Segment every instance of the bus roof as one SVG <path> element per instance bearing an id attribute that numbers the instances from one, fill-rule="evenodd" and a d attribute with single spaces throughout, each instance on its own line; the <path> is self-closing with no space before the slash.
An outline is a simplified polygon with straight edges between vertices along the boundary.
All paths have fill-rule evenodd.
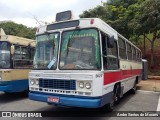
<path id="1" fill-rule="evenodd" d="M 85 28 L 94 27 L 99 29 L 105 32 L 110 36 L 114 35 L 116 38 L 114 39 L 117 39 L 117 34 L 116 30 L 115 30 L 103 21 L 101 19 L 97 18 L 80 18 L 82 19 L 73 20 L 69 20 L 58 22 L 57 22 L 43 26 L 40 26 L 37 31 L 36 33 L 37 35 L 40 34 L 44 34 L 45 32 L 54 31 L 58 31 L 63 30 L 77 28 L 75 27 L 80 28 Z M 91 21 L 93 21 L 92 25 L 91 22 Z M 75 23 L 76 21 L 77 23 L 77 24 Z M 48 29 L 49 27 L 49 31 Z"/>
<path id="2" fill-rule="evenodd" d="M 71 29 L 80 28 L 90 28 L 94 27 L 100 30 L 101 31 L 102 31 L 110 36 L 114 36 L 115 39 L 118 40 L 118 36 L 119 36 L 129 43 L 130 44 L 139 50 L 141 50 L 133 44 L 133 43 L 128 40 L 109 25 L 102 20 L 98 18 L 81 18 L 79 19 L 73 20 L 69 20 L 57 22 L 52 23 L 44 26 L 40 26 L 37 31 L 36 34 L 36 35 L 43 34 L 46 32 L 52 32 L 57 31 L 55 32 L 59 31 Z"/>
<path id="3" fill-rule="evenodd" d="M 21 37 L 10 35 L 2 35 L 0 41 L 7 41 L 11 43 L 11 44 L 15 44 L 27 46 L 30 45 L 34 47 L 35 45 L 35 40 L 31 39 L 29 39 Z"/>

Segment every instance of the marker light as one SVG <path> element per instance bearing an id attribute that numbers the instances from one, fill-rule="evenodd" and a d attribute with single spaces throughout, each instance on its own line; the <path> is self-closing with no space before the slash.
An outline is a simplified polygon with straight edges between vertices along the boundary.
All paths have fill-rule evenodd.
<path id="1" fill-rule="evenodd" d="M 90 24 L 94 24 L 94 19 L 91 19 L 90 22 Z"/>

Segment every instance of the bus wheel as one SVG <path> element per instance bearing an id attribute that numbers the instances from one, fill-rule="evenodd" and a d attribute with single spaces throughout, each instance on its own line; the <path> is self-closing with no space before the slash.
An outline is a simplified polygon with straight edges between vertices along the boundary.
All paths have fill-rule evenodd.
<path id="1" fill-rule="evenodd" d="M 133 88 L 131 89 L 131 93 L 134 94 L 135 94 L 137 89 L 136 88 L 136 82 L 135 80 Z"/>
<path id="2" fill-rule="evenodd" d="M 113 111 L 115 102 L 113 98 L 112 101 L 109 103 L 105 105 L 100 109 L 103 111 L 108 112 L 112 112 Z"/>
<path id="3" fill-rule="evenodd" d="M 121 88 L 120 84 L 117 84 L 114 89 L 114 99 L 115 103 L 119 103 L 120 101 Z"/>
<path id="4" fill-rule="evenodd" d="M 104 106 L 102 108 L 103 112 L 104 111 L 110 112 L 113 111 L 115 103 L 118 103 L 120 100 L 120 84 L 116 84 L 118 85 L 115 85 L 112 96 L 112 101 Z"/>

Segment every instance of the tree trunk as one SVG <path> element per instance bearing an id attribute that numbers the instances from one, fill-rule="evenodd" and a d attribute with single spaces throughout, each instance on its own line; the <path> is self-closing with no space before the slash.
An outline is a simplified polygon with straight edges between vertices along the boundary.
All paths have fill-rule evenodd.
<path id="1" fill-rule="evenodd" d="M 154 41 L 151 41 L 151 68 L 155 67 L 154 66 Z"/>
<path id="2" fill-rule="evenodd" d="M 144 35 L 144 42 L 143 40 L 144 44 L 144 54 L 143 58 L 146 58 L 146 44 L 145 33 L 144 33 L 143 37 Z"/>
<path id="3" fill-rule="evenodd" d="M 153 34 L 153 38 L 151 42 L 151 68 L 154 68 L 154 43 L 157 37 L 157 32 L 156 30 Z"/>

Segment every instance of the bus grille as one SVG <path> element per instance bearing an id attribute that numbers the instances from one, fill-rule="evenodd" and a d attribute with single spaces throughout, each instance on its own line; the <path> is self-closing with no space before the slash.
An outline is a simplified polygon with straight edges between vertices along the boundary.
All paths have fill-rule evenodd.
<path id="1" fill-rule="evenodd" d="M 75 80 L 66 80 L 52 79 L 40 79 L 39 82 L 39 87 L 43 88 L 56 89 L 71 90 L 75 90 L 76 88 L 76 84 Z"/>

